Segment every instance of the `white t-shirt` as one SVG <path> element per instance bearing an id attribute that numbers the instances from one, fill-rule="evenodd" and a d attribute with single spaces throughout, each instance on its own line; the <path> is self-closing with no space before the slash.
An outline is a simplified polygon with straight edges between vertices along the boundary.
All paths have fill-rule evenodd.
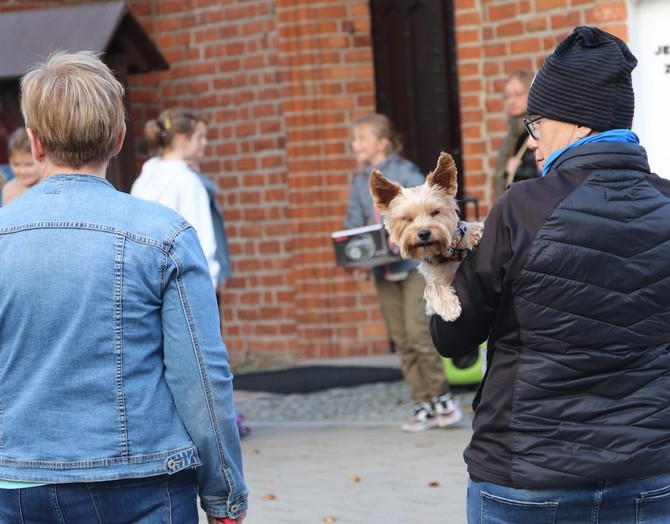
<path id="1" fill-rule="evenodd" d="M 206 258 L 214 287 L 216 287 L 220 270 L 220 265 L 215 256 L 217 249 L 210 207 L 209 197 L 204 186 L 197 176 L 184 160 L 164 160 L 154 157 L 145 162 L 140 175 L 134 183 L 131 190 L 131 195 L 147 200 L 157 202 L 175 211 L 187 220 L 195 229 Z"/>

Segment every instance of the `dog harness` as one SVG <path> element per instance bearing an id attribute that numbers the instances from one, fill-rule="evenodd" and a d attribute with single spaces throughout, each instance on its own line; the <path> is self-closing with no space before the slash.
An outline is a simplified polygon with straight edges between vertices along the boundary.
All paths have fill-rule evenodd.
<path id="1" fill-rule="evenodd" d="M 458 221 L 456 228 L 452 233 L 452 239 L 449 247 L 443 252 L 430 259 L 425 259 L 427 263 L 436 264 L 441 264 L 452 261 L 461 261 L 467 254 L 469 250 L 456 247 L 460 242 L 467 232 L 471 225 L 470 223 L 463 221 Z"/>

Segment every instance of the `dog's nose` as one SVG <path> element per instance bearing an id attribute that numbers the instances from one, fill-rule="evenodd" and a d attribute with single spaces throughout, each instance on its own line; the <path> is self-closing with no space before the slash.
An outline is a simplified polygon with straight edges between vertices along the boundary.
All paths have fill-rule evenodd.
<path id="1" fill-rule="evenodd" d="M 427 229 L 423 229 L 425 230 L 420 230 L 418 233 L 418 238 L 419 236 L 420 240 L 425 241 L 429 240 L 431 236 L 431 231 Z"/>

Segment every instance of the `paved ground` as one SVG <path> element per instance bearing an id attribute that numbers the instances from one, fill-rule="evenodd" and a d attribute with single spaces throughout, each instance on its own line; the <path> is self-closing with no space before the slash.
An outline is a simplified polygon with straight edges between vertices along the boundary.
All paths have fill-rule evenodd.
<path id="1" fill-rule="evenodd" d="M 245 473 L 250 489 L 250 508 L 246 524 L 316 524 L 321 523 L 354 524 L 465 524 L 465 495 L 467 476 L 461 453 L 469 440 L 471 417 L 468 410 L 472 392 L 455 395 L 465 414 L 464 420 L 451 428 L 411 434 L 400 432 L 399 425 L 409 412 L 412 405 L 404 382 L 393 382 L 330 390 L 302 395 L 276 395 L 236 391 L 236 406 L 252 429 L 251 435 L 243 441 Z M 398 365 L 394 355 L 382 359 L 382 365 Z M 364 365 L 380 365 L 379 361 L 365 359 L 357 361 Z"/>

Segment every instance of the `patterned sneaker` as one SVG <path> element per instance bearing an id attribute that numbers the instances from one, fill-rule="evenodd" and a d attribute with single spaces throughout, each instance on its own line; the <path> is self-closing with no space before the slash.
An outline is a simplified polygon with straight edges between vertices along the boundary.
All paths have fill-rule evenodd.
<path id="1" fill-rule="evenodd" d="M 462 419 L 462 413 L 450 393 L 447 393 L 433 399 L 432 406 L 435 413 L 436 425 L 441 428 L 454 424 Z"/>
<path id="2" fill-rule="evenodd" d="M 437 423 L 435 413 L 430 402 L 415 405 L 412 415 L 401 427 L 403 431 L 412 432 L 421 432 L 436 427 Z"/>

